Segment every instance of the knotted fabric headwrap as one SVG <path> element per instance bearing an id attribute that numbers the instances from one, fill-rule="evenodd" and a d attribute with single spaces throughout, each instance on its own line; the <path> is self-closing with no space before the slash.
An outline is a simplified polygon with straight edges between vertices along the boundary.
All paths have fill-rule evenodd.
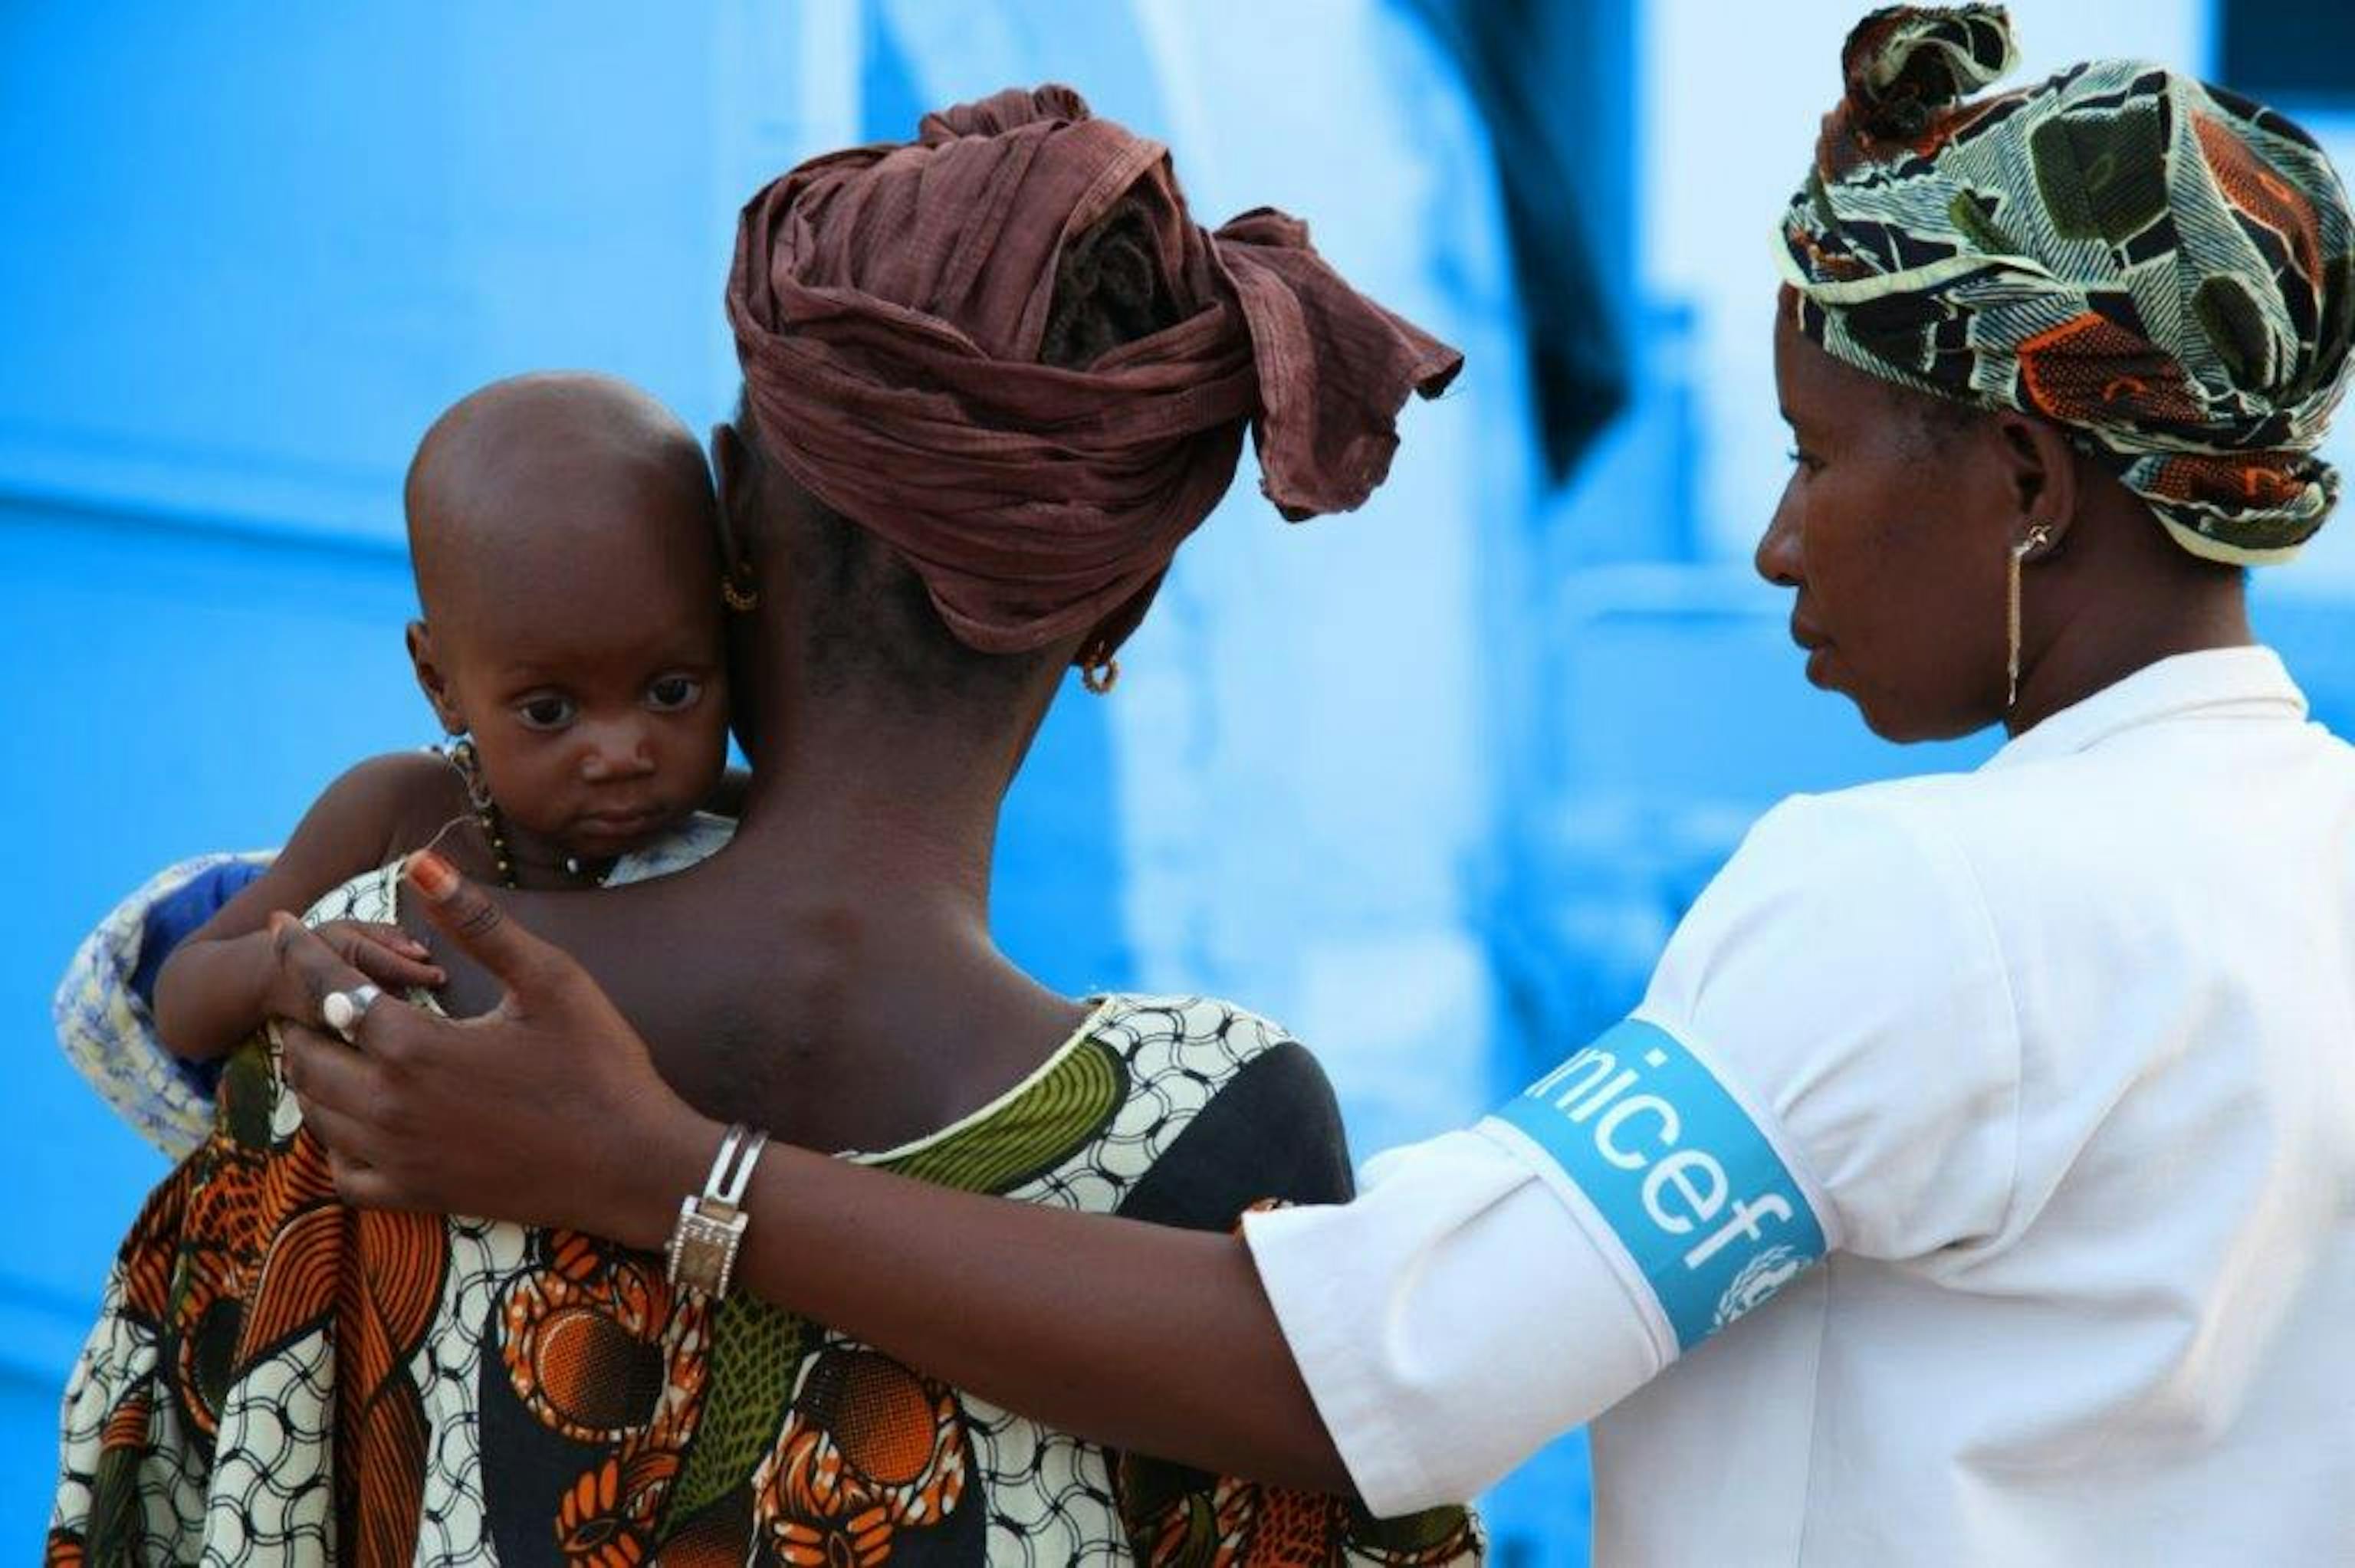
<path id="1" fill-rule="evenodd" d="M 884 538 L 920 576 L 949 629 L 975 650 L 1019 652 L 1100 626 L 1114 641 L 1134 626 L 1178 547 L 1229 488 L 1246 423 L 1258 441 L 1265 494 L 1291 520 L 1359 506 L 1386 475 L 1397 441 L 1394 418 L 1411 391 L 1434 397 L 1461 367 L 1461 355 L 1352 290 L 1311 248 L 1303 223 L 1258 208 L 1210 234 L 1190 220 L 1164 147 L 1091 114 L 1071 90 L 1050 85 L 927 115 L 915 143 L 849 149 L 806 162 L 756 195 L 743 210 L 726 302 L 763 449 L 821 502 Z M 1126 198 L 1144 219 L 1175 323 L 1111 349 L 1082 369 L 1038 363 L 1064 249 Z"/>
<path id="2" fill-rule="evenodd" d="M 2009 408 L 2054 420 L 2147 503 L 2179 543 L 2202 557 L 2247 566 L 2286 560 L 2320 527 L 2338 496 L 2338 473 L 2313 454 L 2341 393 L 2355 316 L 2348 197 L 2328 160 L 2307 132 L 2271 110 L 2156 66 L 2117 60 L 2083 63 L 2024 91 L 1960 101 L 2011 67 L 2016 48 L 2002 7 L 1974 4 L 1952 9 L 1893 7 L 1873 12 L 1850 33 L 1842 56 L 1847 96 L 1824 120 L 1813 171 L 1785 213 L 1776 254 L 1806 334 L 1839 360 L 1887 379 L 1984 408 Z"/>

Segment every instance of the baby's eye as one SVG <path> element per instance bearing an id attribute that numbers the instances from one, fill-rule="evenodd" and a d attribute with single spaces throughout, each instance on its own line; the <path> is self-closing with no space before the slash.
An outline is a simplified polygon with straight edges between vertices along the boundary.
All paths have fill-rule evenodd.
<path id="1" fill-rule="evenodd" d="M 657 712 L 679 712 L 691 706 L 699 699 L 703 683 L 691 676 L 672 675 L 660 678 L 652 683 L 647 689 L 647 705 Z"/>
<path id="2" fill-rule="evenodd" d="M 577 715 L 572 699 L 558 695 L 543 695 L 531 698 L 517 705 L 516 712 L 527 727 L 549 731 L 559 730 L 570 725 Z"/>
<path id="3" fill-rule="evenodd" d="M 1787 450 L 1786 456 L 1793 464 L 1809 473 L 1817 471 L 1821 466 L 1820 460 L 1804 450 L 1795 446 Z"/>

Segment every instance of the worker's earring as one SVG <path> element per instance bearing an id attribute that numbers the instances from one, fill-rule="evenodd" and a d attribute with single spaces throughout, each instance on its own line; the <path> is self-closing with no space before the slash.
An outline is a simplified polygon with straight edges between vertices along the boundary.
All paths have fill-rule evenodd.
<path id="1" fill-rule="evenodd" d="M 2007 714 L 2017 705 L 2023 633 L 2022 596 L 2023 566 L 2028 556 L 2048 546 L 2052 534 L 2049 525 L 2037 524 L 2010 550 L 2008 571 L 2008 676 Z"/>
<path id="2" fill-rule="evenodd" d="M 1078 661 L 1084 687 L 1092 694 L 1101 696 L 1110 694 L 1121 674 L 1119 662 L 1105 641 L 1099 641 L 1083 652 Z"/>

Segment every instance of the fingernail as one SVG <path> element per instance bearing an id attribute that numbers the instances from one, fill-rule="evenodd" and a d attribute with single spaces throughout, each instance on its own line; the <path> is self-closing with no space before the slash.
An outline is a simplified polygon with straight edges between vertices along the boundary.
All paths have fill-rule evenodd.
<path id="1" fill-rule="evenodd" d="M 425 849 L 410 856 L 405 876 L 429 901 L 441 902 L 454 893 L 462 880 L 454 866 L 436 852 Z"/>

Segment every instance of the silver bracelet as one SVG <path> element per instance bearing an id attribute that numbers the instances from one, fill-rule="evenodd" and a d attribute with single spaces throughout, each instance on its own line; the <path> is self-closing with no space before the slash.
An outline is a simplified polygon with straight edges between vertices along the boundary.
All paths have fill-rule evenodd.
<path id="1" fill-rule="evenodd" d="M 728 1128 L 701 1193 L 682 1199 L 679 1218 L 666 1250 L 668 1279 L 675 1286 L 695 1290 L 717 1301 L 726 1296 L 749 1219 L 743 1204 L 752 1172 L 768 1142 L 768 1135 L 737 1124 Z"/>

